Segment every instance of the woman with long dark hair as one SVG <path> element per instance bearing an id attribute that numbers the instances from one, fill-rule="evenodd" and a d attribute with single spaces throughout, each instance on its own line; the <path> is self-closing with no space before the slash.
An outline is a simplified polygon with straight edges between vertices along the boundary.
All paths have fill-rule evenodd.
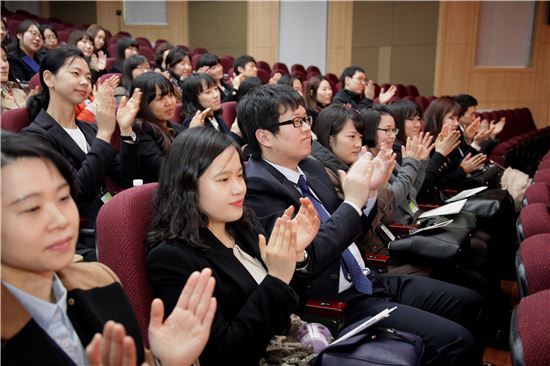
<path id="1" fill-rule="evenodd" d="M 184 131 L 174 141 L 161 170 L 158 189 L 155 195 L 153 219 L 146 241 L 148 275 L 156 295 L 163 300 L 168 311 L 172 309 L 187 278 L 196 268 L 211 267 L 216 283 L 215 294 L 218 306 L 209 341 L 200 359 L 202 365 L 257 365 L 272 337 L 282 332 L 289 321 L 289 316 L 298 306 L 299 297 L 293 288 L 301 288 L 309 282 L 308 261 L 303 252 L 318 231 L 319 221 L 312 204 L 305 199 L 298 214 L 303 220 L 301 225 L 310 227 L 307 236 L 297 235 L 297 219 L 289 220 L 293 210 L 289 208 L 277 222 L 268 241 L 264 236 L 263 231 L 250 210 L 243 205 L 246 188 L 243 175 L 243 167 L 238 150 L 229 138 L 209 128 L 200 127 Z"/>
<path id="2" fill-rule="evenodd" d="M 122 65 L 125 59 L 131 56 L 139 54 L 139 45 L 136 40 L 130 37 L 123 37 L 117 40 L 116 47 L 116 64 L 111 68 L 110 72 L 115 73 L 120 73 L 122 70 Z"/>
<path id="3" fill-rule="evenodd" d="M 72 169 L 61 156 L 31 137 L 2 131 L 1 137 L 2 275 L 2 311 L 10 316 L 2 316 L 2 365 L 94 365 L 113 366 L 142 364 L 146 358 L 151 366 L 155 363 L 145 352 L 137 320 L 115 273 L 103 264 L 74 262 L 75 245 L 78 237 L 79 219 L 77 207 L 73 199 L 76 189 Z M 197 359 L 207 340 L 216 305 L 212 295 L 214 284 L 210 270 L 204 269 L 201 274 L 194 273 L 182 292 L 175 311 L 165 320 L 162 301 L 155 299 L 152 304 L 148 334 L 151 351 L 164 365 L 189 365 Z"/>
<path id="4" fill-rule="evenodd" d="M 43 37 L 40 31 L 40 25 L 32 20 L 26 20 L 21 22 L 17 30 L 16 35 L 17 41 L 12 44 L 13 48 L 9 50 L 8 58 L 11 67 L 15 76 L 19 81 L 28 82 L 34 74 L 36 74 L 40 69 L 41 58 L 39 52 L 43 44 Z"/>
<path id="5" fill-rule="evenodd" d="M 133 93 L 137 89 L 142 91 L 142 98 L 134 127 L 138 140 L 138 148 L 143 180 L 147 182 L 157 181 L 160 167 L 172 145 L 173 141 L 177 134 L 184 130 L 183 126 L 179 124 L 174 124 L 169 121 L 174 115 L 177 101 L 175 96 L 173 87 L 169 80 L 160 74 L 153 72 L 148 72 L 137 77 L 132 81 L 130 93 Z"/>
<path id="6" fill-rule="evenodd" d="M 109 177 L 121 188 L 132 187 L 132 180 L 140 177 L 136 138 L 132 130 L 132 126 L 139 107 L 141 92 L 136 91 L 130 100 L 124 99 L 116 111 L 113 88 L 107 81 L 99 87 L 95 100 L 97 105 L 96 124 L 81 122 L 75 118 L 75 106 L 82 102 L 91 91 L 91 73 L 83 54 L 78 49 L 61 47 L 48 52 L 41 65 L 40 76 L 42 92 L 29 98 L 27 107 L 32 123 L 21 132 L 33 135 L 58 152 L 68 161 L 75 171 L 81 192 L 75 198 L 81 214 L 87 218 L 87 227 L 94 227 L 97 213 L 102 204 L 110 198 L 110 194 L 105 185 L 105 178 Z M 120 130 L 120 148 L 119 152 L 110 143 L 117 124 Z"/>
<path id="7" fill-rule="evenodd" d="M 315 123 L 315 120 L 320 111 L 326 107 L 330 104 L 332 100 L 333 92 L 332 88 L 328 80 L 322 76 L 318 75 L 313 77 L 308 80 L 308 86 L 304 93 L 304 98 L 306 106 L 307 113 L 313 118 L 313 123 Z"/>
<path id="8" fill-rule="evenodd" d="M 57 32 L 52 26 L 48 25 L 44 25 L 43 27 L 42 25 L 42 32 L 44 40 L 44 44 L 43 45 L 46 52 L 53 49 L 57 47 L 58 45 L 59 40 Z"/>
<path id="9" fill-rule="evenodd" d="M 121 85 L 115 89 L 115 97 L 118 104 L 123 96 L 130 97 L 130 91 L 133 79 L 142 74 L 151 70 L 150 65 L 148 61 L 144 56 L 140 55 L 133 55 L 124 60 L 122 66 Z"/>
<path id="10" fill-rule="evenodd" d="M 184 50 L 180 48 L 176 47 L 171 49 L 168 53 L 165 58 L 165 65 L 166 69 L 170 74 L 170 80 L 173 84 L 180 96 L 182 91 L 182 86 L 185 79 L 193 73 L 190 55 Z"/>
<path id="11" fill-rule="evenodd" d="M 93 42 L 94 48 L 94 53 L 98 54 L 100 50 L 109 58 L 108 48 L 109 40 L 109 34 L 104 28 L 97 24 L 93 24 L 88 27 L 86 32 L 88 33 Z"/>

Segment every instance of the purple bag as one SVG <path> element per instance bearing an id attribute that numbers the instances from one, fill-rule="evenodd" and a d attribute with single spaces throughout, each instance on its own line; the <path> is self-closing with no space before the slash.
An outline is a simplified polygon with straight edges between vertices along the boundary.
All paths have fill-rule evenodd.
<path id="1" fill-rule="evenodd" d="M 423 340 L 418 336 L 408 332 L 398 330 L 379 327 L 374 328 L 366 330 L 353 336 L 346 340 L 335 345 L 330 345 L 323 349 L 316 358 L 314 362 L 314 366 L 331 366 L 335 365 L 342 366 L 387 366 L 391 365 L 400 366 L 419 366 L 423 351 Z M 353 329 L 365 321 L 361 320 L 344 329 L 341 333 L 342 335 Z"/>

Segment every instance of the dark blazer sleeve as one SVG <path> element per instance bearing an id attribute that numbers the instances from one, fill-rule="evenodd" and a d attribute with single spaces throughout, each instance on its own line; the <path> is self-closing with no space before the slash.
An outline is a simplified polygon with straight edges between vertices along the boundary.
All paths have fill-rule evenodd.
<path id="1" fill-rule="evenodd" d="M 274 277 L 268 275 L 243 301 L 243 306 L 237 311 L 235 316 L 229 318 L 224 315 L 223 309 L 232 306 L 231 301 L 220 296 L 223 290 L 228 291 L 230 289 L 220 289 L 220 283 L 217 278 L 216 287 L 214 295 L 218 301 L 218 306 L 207 345 L 201 356 L 201 363 L 208 365 L 256 365 L 264 353 L 270 339 L 276 334 L 282 331 L 282 327 L 288 322 L 288 317 L 297 306 L 298 298 L 294 291 L 285 283 Z M 174 245 L 161 244 L 150 252 L 147 259 L 148 274 L 155 292 L 166 304 L 166 315 L 171 312 L 186 281 L 193 271 L 199 271 L 207 266 L 211 267 L 216 278 L 216 263 L 209 263 L 196 252 L 191 250 L 186 250 Z M 237 297 L 240 289 L 236 286 L 231 293 Z"/>
<path id="2" fill-rule="evenodd" d="M 345 249 L 358 237 L 363 233 L 363 225 L 368 225 L 373 215 L 369 215 L 369 217 L 359 216 L 353 207 L 346 203 L 340 203 L 336 193 L 331 185 L 330 181 L 323 167 L 318 165 L 328 181 L 328 192 L 314 192 L 319 195 L 334 195 L 336 206 L 327 222 L 321 224 L 319 232 L 312 243 L 307 249 L 313 276 L 315 278 L 336 260 Z M 246 204 L 253 209 L 269 236 L 276 221 L 290 205 L 294 206 L 295 212 L 299 211 L 299 200 L 300 196 L 298 192 L 293 192 L 294 187 L 288 187 L 274 179 L 267 176 L 252 175 L 247 177 L 247 192 L 245 200 Z M 371 213 L 377 211 L 375 206 Z M 326 207 L 330 212 L 332 208 Z M 270 174 L 266 170 L 264 174 Z"/>
<path id="3" fill-rule="evenodd" d="M 18 80 L 26 82 L 30 80 L 33 75 L 33 72 L 26 65 L 18 55 L 11 52 L 8 56 L 8 61 L 10 65 L 10 69 Z"/>
<path id="4" fill-rule="evenodd" d="M 147 122 L 144 122 L 141 128 L 134 129 L 137 135 L 138 141 L 138 153 L 141 169 L 143 174 L 143 178 L 146 183 L 157 181 L 160 167 L 166 155 L 161 149 L 158 143 L 154 132 L 151 127 L 147 126 Z"/>

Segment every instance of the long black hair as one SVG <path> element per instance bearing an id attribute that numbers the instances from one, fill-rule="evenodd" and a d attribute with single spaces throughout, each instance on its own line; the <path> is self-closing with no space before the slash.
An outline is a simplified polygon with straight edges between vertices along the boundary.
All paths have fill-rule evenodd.
<path id="1" fill-rule="evenodd" d="M 170 73 L 172 77 L 179 81 L 180 77 L 173 72 L 175 65 L 182 61 L 186 56 L 191 63 L 191 57 L 184 49 L 177 47 L 173 47 L 166 56 L 165 60 L 165 64 L 166 68 Z"/>
<path id="2" fill-rule="evenodd" d="M 156 88 L 158 87 L 160 91 L 160 95 L 163 96 L 170 94 L 174 94 L 174 88 L 171 82 L 159 73 L 153 72 L 146 72 L 134 79 L 131 84 L 130 95 L 132 95 L 135 89 L 139 88 L 143 93 L 141 98 L 140 107 L 135 124 L 136 128 L 141 129 L 146 122 L 152 128 L 163 151 L 166 152 L 169 150 L 175 135 L 175 131 L 165 126 L 163 121 L 156 120 L 148 105 L 156 98 Z"/>
<path id="3" fill-rule="evenodd" d="M 407 138 L 405 130 L 405 120 L 411 119 L 415 117 L 422 117 L 421 109 L 419 105 L 412 101 L 408 100 L 397 100 L 388 106 L 391 113 L 394 118 L 396 127 L 399 131 L 396 139 L 402 142 L 406 142 Z"/>
<path id="4" fill-rule="evenodd" d="M 0 133 L 1 137 L 1 142 L 0 146 L 1 150 L 1 168 L 13 163 L 18 159 L 27 158 L 35 158 L 45 160 L 51 162 L 56 168 L 69 185 L 72 198 L 76 198 L 78 191 L 78 186 L 73 174 L 73 170 L 68 163 L 60 154 L 49 147 L 45 146 L 40 140 L 30 135 L 13 133 L 2 130 Z"/>
<path id="5" fill-rule="evenodd" d="M 448 96 L 442 96 L 434 100 L 430 104 L 424 113 L 424 119 L 426 123 L 426 127 L 425 131 L 430 133 L 434 138 L 434 140 L 438 136 L 442 129 L 445 116 L 447 113 L 451 112 L 458 117 L 461 115 L 461 107 L 452 97 Z"/>
<path id="6" fill-rule="evenodd" d="M 200 104 L 198 96 L 205 90 L 213 87 L 217 87 L 215 80 L 209 75 L 205 73 L 195 73 L 186 78 L 181 85 L 182 89 L 182 98 L 184 102 L 182 110 L 182 117 L 186 118 L 192 116 L 194 116 L 197 111 L 206 109 Z M 221 108 L 218 110 L 213 112 L 215 117 L 222 112 Z"/>
<path id="7" fill-rule="evenodd" d="M 126 48 L 132 47 L 136 47 L 136 49 L 139 49 L 139 45 L 136 40 L 130 37 L 122 37 L 117 41 L 116 48 L 116 60 L 117 64 L 121 67 L 123 62 L 125 59 L 125 52 Z"/>
<path id="8" fill-rule="evenodd" d="M 134 55 L 125 59 L 122 64 L 121 81 L 122 86 L 129 91 L 130 90 L 133 79 L 132 73 L 134 69 L 147 62 L 148 64 L 148 60 L 144 56 L 140 55 Z"/>
<path id="9" fill-rule="evenodd" d="M 45 71 L 49 71 L 53 74 L 56 74 L 63 65 L 68 61 L 72 63 L 75 58 L 81 58 L 85 61 L 86 60 L 82 52 L 76 48 L 66 47 L 58 47 L 48 52 L 40 64 L 40 69 L 39 73 L 40 77 L 40 83 L 42 87 L 42 91 L 36 95 L 32 96 L 27 99 L 27 109 L 32 121 L 37 116 L 41 109 L 47 110 L 50 98 L 48 86 L 45 84 L 43 75 Z"/>
<path id="10" fill-rule="evenodd" d="M 200 230 L 207 228 L 208 222 L 208 216 L 200 210 L 199 199 L 199 179 L 218 156 L 229 148 L 234 149 L 238 153 L 238 149 L 228 137 L 213 129 L 201 127 L 186 130 L 177 136 L 161 168 L 159 176 L 159 186 L 154 196 L 153 207 L 153 219 L 145 240 L 145 245 L 147 252 L 162 242 L 176 241 L 188 243 L 189 246 L 205 251 L 211 250 L 209 246 L 202 242 L 200 238 Z M 251 211 L 244 206 L 243 216 L 239 220 L 226 224 L 226 230 L 235 238 L 235 228 L 240 227 L 246 230 L 251 230 L 254 226 L 253 215 Z"/>

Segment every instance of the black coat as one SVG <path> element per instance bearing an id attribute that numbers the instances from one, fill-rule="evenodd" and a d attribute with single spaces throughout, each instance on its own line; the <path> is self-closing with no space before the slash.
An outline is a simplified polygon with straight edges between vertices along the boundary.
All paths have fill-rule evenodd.
<path id="1" fill-rule="evenodd" d="M 299 298 L 293 289 L 282 281 L 269 275 L 259 285 L 234 255 L 232 249 L 225 247 L 208 229 L 202 229 L 200 238 L 211 250 L 207 252 L 191 247 L 187 243 L 178 241 L 164 242 L 153 248 L 148 255 L 147 260 L 148 274 L 156 296 L 164 300 L 167 315 L 171 312 L 188 277 L 195 271 L 200 271 L 206 267 L 211 268 L 216 282 L 214 294 L 218 305 L 207 345 L 200 358 L 201 365 L 256 365 L 264 353 L 270 340 L 274 335 L 282 333 L 289 320 L 289 315 L 297 309 Z M 261 261 L 258 243 L 258 230 L 245 231 L 237 228 L 235 238 L 240 248 Z M 308 281 L 310 276 L 296 272 L 293 280 Z"/>
<path id="2" fill-rule="evenodd" d="M 357 110 L 366 109 L 372 108 L 373 104 L 372 100 L 368 98 L 363 98 L 360 94 L 344 89 L 340 89 L 336 94 L 333 99 L 331 104 L 341 105 L 350 104 L 353 108 Z"/>
<path id="3" fill-rule="evenodd" d="M 13 51 L 7 54 L 9 65 L 10 63 L 10 69 L 18 80 L 25 82 L 28 82 L 36 73 L 23 61 L 22 57 L 27 55 L 18 47 Z M 37 52 L 33 58 L 36 63 L 40 66 L 41 59 L 44 55 L 43 53 Z"/>

